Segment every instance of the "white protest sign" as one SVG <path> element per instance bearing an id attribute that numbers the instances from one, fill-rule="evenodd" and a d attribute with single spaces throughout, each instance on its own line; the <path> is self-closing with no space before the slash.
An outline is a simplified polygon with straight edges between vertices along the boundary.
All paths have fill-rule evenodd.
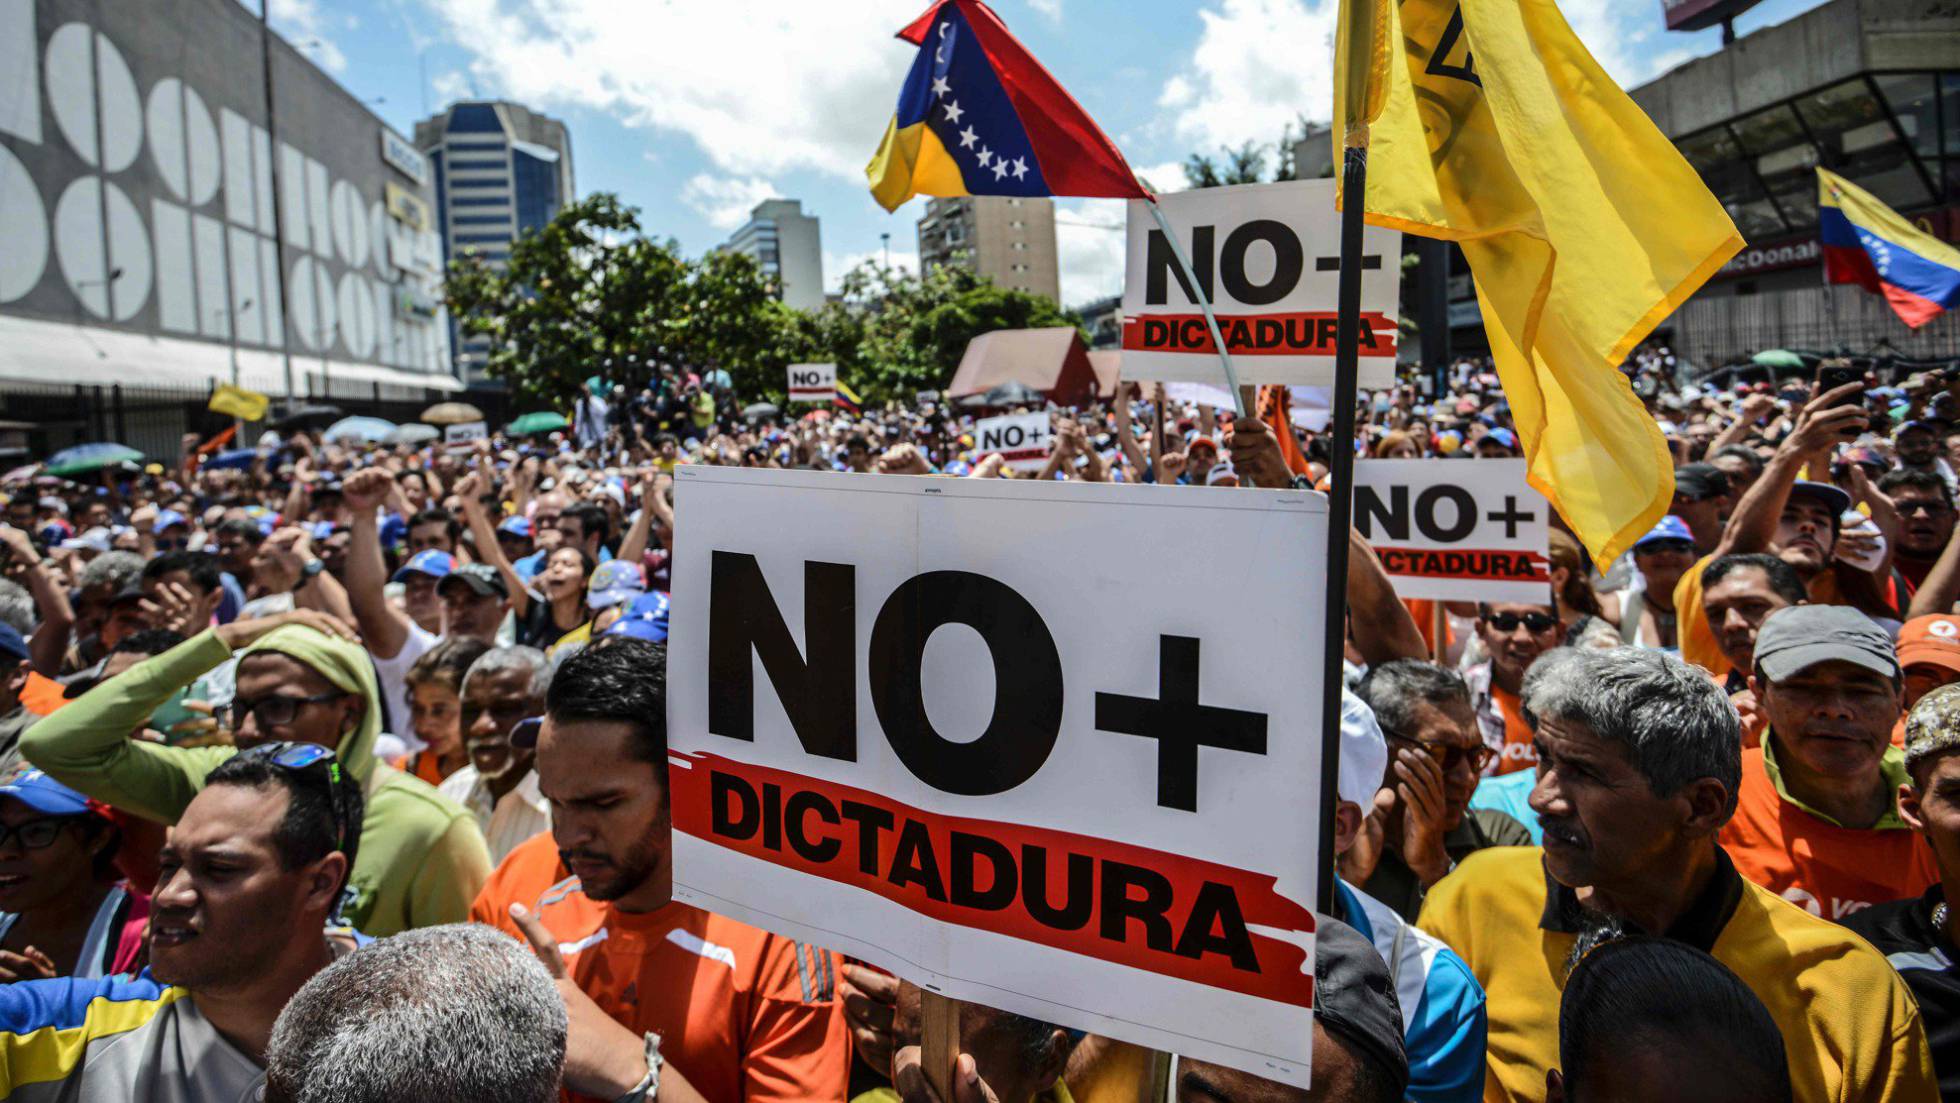
<path id="1" fill-rule="evenodd" d="M 1309 1084 L 1316 852 L 1329 815 L 1317 805 L 1324 595 L 1325 499 L 1310 493 L 836 474 L 687 465 L 678 470 L 678 509 L 689 521 L 678 542 L 667 678 L 674 899 L 862 958 L 950 996 L 1303 1085 Z M 1232 569 L 1218 570 L 1219 548 L 1232 548 Z"/>
<path id="2" fill-rule="evenodd" d="M 1358 460 L 1355 464 L 1354 523 L 1361 536 L 1376 550 L 1399 597 L 1452 601 L 1523 602 L 1543 604 L 1549 600 L 1548 526 L 1550 510 L 1547 500 L 1526 482 L 1527 462 L 1521 459 L 1457 460 L 1414 459 L 1410 460 Z"/>
<path id="3" fill-rule="evenodd" d="M 484 420 L 448 425 L 444 430 L 444 444 L 453 450 L 457 446 L 464 445 L 487 438 L 488 434 L 487 424 Z"/>
<path id="4" fill-rule="evenodd" d="M 1339 222 L 1332 179 L 1198 189 L 1157 198 L 1211 304 L 1241 384 L 1333 384 L 1339 274 Z M 1224 383 L 1224 374 L 1194 289 L 1175 259 L 1176 253 L 1142 200 L 1129 203 L 1126 281 L 1123 302 L 1123 378 Z M 1359 387 L 1392 387 L 1396 358 L 1401 245 L 1399 232 L 1371 226 L 1364 229 Z"/>
<path id="5" fill-rule="evenodd" d="M 975 455 L 983 457 L 989 453 L 999 452 L 1010 468 L 1019 471 L 1039 471 L 1045 464 L 1051 448 L 1051 428 L 1049 412 L 1040 412 L 981 419 L 975 426 Z"/>
<path id="6" fill-rule="evenodd" d="M 788 397 L 790 401 L 829 403 L 836 399 L 837 368 L 834 363 L 816 364 L 792 364 L 788 366 Z"/>

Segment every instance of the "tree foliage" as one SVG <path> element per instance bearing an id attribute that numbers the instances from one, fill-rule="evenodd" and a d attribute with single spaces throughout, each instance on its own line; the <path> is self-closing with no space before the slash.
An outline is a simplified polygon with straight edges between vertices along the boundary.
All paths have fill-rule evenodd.
<path id="1" fill-rule="evenodd" d="M 688 261 L 673 242 L 658 243 L 644 236 L 635 210 L 602 192 L 565 208 L 544 229 L 514 241 L 507 265 L 496 269 L 480 255 L 467 253 L 450 265 L 446 298 L 463 334 L 491 339 L 486 370 L 528 400 L 565 407 L 577 396 L 585 379 L 594 375 L 635 390 L 647 385 L 660 363 L 729 371 L 743 400 L 782 399 L 788 363 L 836 361 L 842 380 L 873 402 L 946 386 L 971 339 L 992 330 L 1077 324 L 1047 297 L 1005 289 L 960 268 L 942 268 L 922 277 L 867 261 L 844 277 L 842 297 L 810 312 L 786 307 L 774 297 L 774 289 L 749 257 L 718 253 Z"/>
<path id="2" fill-rule="evenodd" d="M 1293 146 L 1309 131 L 1309 124 L 1303 115 L 1285 125 L 1279 140 L 1270 145 L 1249 140 L 1237 147 L 1221 147 L 1217 156 L 1193 152 L 1182 165 L 1187 187 L 1191 189 L 1292 180 L 1297 178 Z M 1269 176 L 1266 171 L 1269 157 L 1274 169 Z"/>

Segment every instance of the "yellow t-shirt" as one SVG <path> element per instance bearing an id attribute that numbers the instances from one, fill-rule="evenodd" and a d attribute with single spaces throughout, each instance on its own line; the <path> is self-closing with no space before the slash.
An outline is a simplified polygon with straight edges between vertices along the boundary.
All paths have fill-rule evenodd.
<path id="1" fill-rule="evenodd" d="M 1739 881 L 1740 899 L 1708 950 L 1760 998 L 1785 1039 L 1797 1103 L 1849 1103 L 1854 1100 L 1931 1101 L 1938 1098 L 1930 1048 L 1914 998 L 1883 955 L 1848 930 L 1816 917 L 1747 881 Z M 1489 1019 L 1485 1103 L 1544 1100 L 1547 1069 L 1558 1067 L 1558 1018 L 1568 956 L 1577 935 L 1541 927 L 1548 896 L 1542 848 L 1492 848 L 1472 854 L 1428 893 L 1416 926 L 1448 944 L 1463 958 L 1485 991 Z"/>
<path id="2" fill-rule="evenodd" d="M 1682 658 L 1703 668 L 1720 679 L 1732 672 L 1733 668 L 1723 652 L 1709 623 L 1704 603 L 1703 572 L 1714 557 L 1705 556 L 1684 573 L 1674 589 L 1674 605 L 1677 612 L 1677 629 Z M 1816 604 L 1840 604 L 1841 594 L 1834 568 L 1819 571 L 1807 586 L 1811 603 Z"/>

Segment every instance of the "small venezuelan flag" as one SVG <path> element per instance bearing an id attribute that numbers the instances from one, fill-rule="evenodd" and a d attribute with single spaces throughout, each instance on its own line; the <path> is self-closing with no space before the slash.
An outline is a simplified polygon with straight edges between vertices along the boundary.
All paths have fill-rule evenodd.
<path id="1" fill-rule="evenodd" d="M 1820 237 L 1828 282 L 1858 284 L 1874 294 L 1883 294 L 1902 321 L 1916 330 L 1960 302 L 1960 250 L 1918 228 L 1873 196 L 1838 175 L 1820 168 Z"/>
<path id="2" fill-rule="evenodd" d="M 840 379 L 835 383 L 835 396 L 832 403 L 854 415 L 862 413 L 862 400 L 849 386 Z"/>
<path id="3" fill-rule="evenodd" d="M 1148 198 L 1120 152 L 1076 102 L 1012 36 L 995 13 L 977 0 L 940 0 L 898 36 L 920 47 L 881 146 L 866 170 L 874 198 L 890 212 L 918 194 L 946 197 L 970 195 Z"/>

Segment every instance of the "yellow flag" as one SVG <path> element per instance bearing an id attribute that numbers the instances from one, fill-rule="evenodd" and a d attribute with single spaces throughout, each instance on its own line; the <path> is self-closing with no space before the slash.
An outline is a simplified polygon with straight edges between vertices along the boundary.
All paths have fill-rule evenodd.
<path id="1" fill-rule="evenodd" d="M 1529 461 L 1530 482 L 1552 501 L 1599 563 L 1610 561 L 1653 526 L 1668 509 L 1673 489 L 1671 458 L 1657 426 L 1617 369 L 1628 353 L 1742 247 L 1743 241 L 1722 207 L 1668 140 L 1596 63 L 1550 0 L 1404 0 L 1386 5 L 1391 56 L 1381 115 L 1370 128 L 1367 221 L 1461 244 L 1470 264 L 1494 359 Z M 1345 101 L 1355 75 L 1341 70 L 1335 77 L 1336 119 L 1351 119 Z M 1368 4 L 1351 0 L 1345 14 Z"/>
<path id="2" fill-rule="evenodd" d="M 268 396 L 228 384 L 219 384 L 209 400 L 207 409 L 247 421 L 258 421 L 264 417 L 269 403 Z"/>

